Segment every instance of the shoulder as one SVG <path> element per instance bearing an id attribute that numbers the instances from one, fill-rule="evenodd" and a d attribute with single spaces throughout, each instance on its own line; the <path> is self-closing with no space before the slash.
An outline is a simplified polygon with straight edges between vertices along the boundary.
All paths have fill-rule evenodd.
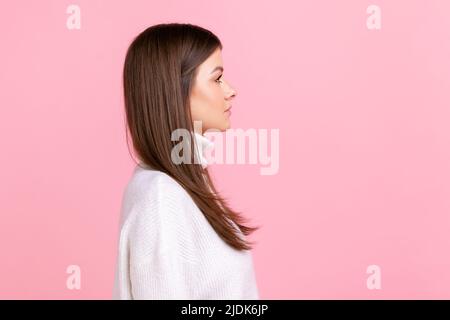
<path id="1" fill-rule="evenodd" d="M 131 196 L 134 201 L 146 202 L 150 200 L 157 201 L 169 201 L 172 199 L 180 201 L 185 200 L 189 195 L 183 187 L 173 178 L 167 174 L 161 171 L 144 169 L 136 167 L 126 189 L 125 193 Z"/>
<path id="2" fill-rule="evenodd" d="M 128 220 L 136 220 L 153 221 L 157 220 L 161 223 L 162 220 L 183 218 L 181 217 L 192 207 L 193 201 L 190 196 L 182 186 L 173 178 L 167 174 L 161 171 L 144 169 L 137 166 L 134 171 L 130 180 L 127 185 L 123 195 L 123 213 Z"/>
<path id="3" fill-rule="evenodd" d="M 130 244 L 134 249 L 135 254 L 141 256 L 148 256 L 152 254 L 151 250 L 157 244 L 160 252 L 168 252 L 180 245 L 186 251 L 186 244 L 191 237 L 190 232 L 196 224 L 198 213 L 195 204 L 189 195 L 177 181 L 168 175 L 160 171 L 151 170 L 136 168 L 130 181 L 126 187 L 123 210 L 126 217 L 126 231 L 130 240 Z"/>

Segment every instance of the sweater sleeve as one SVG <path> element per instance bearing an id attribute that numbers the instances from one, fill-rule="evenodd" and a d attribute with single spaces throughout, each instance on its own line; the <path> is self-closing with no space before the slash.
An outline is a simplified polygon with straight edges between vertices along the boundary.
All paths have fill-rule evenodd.
<path id="1" fill-rule="evenodd" d="M 129 268 L 132 299 L 196 299 L 196 287 L 197 253 L 191 236 L 192 213 L 187 205 L 186 194 L 181 190 L 181 186 L 177 185 L 166 177 L 162 177 L 142 196 L 137 199 L 133 218 L 130 222 L 129 231 Z"/>

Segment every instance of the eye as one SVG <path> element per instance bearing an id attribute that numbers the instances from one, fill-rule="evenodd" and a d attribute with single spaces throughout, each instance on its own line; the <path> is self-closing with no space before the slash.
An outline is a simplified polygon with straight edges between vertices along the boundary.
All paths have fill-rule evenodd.
<path id="1" fill-rule="evenodd" d="M 221 74 L 215 81 L 220 83 L 220 79 L 222 78 L 223 74 Z"/>

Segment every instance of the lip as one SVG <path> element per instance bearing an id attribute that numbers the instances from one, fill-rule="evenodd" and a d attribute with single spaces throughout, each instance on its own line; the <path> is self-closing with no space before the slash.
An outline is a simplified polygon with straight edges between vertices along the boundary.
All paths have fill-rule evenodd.
<path id="1" fill-rule="evenodd" d="M 224 111 L 225 112 L 227 112 L 231 110 L 232 106 L 231 106 Z"/>

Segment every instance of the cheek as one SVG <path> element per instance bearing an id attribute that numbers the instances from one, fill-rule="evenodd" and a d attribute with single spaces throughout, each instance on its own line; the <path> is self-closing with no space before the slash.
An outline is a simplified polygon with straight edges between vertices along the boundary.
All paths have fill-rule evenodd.
<path id="1" fill-rule="evenodd" d="M 224 103 L 224 94 L 222 89 L 217 85 L 211 91 L 211 102 L 214 106 L 215 107 L 220 109 L 221 110 L 223 109 Z"/>
<path id="2" fill-rule="evenodd" d="M 224 108 L 224 94 L 221 87 L 217 84 L 212 84 L 203 86 L 196 91 L 194 101 L 193 101 L 195 106 L 191 109 L 193 113 L 194 118 L 203 119 L 212 118 L 216 118 L 217 116 L 221 116 Z"/>
<path id="3" fill-rule="evenodd" d="M 223 91 L 219 83 L 212 82 L 204 86 L 201 91 L 203 96 L 210 102 L 220 101 L 220 99 L 223 99 L 224 95 Z"/>

